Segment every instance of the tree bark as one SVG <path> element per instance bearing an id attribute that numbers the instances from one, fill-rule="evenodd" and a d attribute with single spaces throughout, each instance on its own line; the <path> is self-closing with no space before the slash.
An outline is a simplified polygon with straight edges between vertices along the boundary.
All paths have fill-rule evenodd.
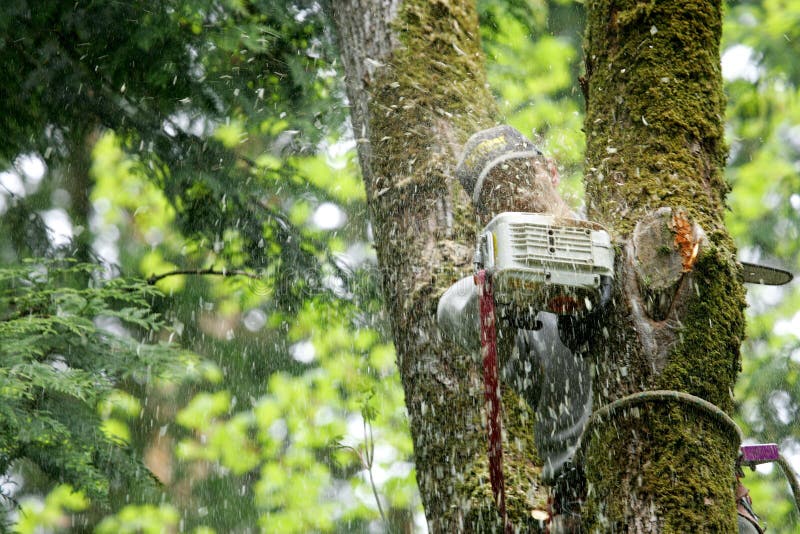
<path id="1" fill-rule="evenodd" d="M 589 347 L 596 365 L 595 406 L 603 406 L 627 395 L 650 390 L 672 390 L 697 396 L 721 408 L 711 411 L 678 395 L 639 398 L 592 421 L 579 450 L 590 486 L 583 516 L 587 532 L 735 532 L 736 526 L 733 486 L 736 436 L 723 415 L 734 407 L 730 394 L 738 370 L 744 303 L 733 246 L 722 221 L 726 188 L 721 171 L 726 151 L 722 137 L 723 102 L 719 61 L 720 11 L 719 1 L 649 2 L 595 0 L 590 3 L 586 37 L 587 153 L 586 191 L 589 217 L 606 225 L 616 241 L 618 258 L 613 302 Z M 451 178 L 458 151 L 471 133 L 493 125 L 496 112 L 485 83 L 474 7 L 470 0 L 338 0 L 331 9 L 340 42 L 353 123 L 371 215 L 385 299 L 391 321 L 414 442 L 418 482 L 432 532 L 493 531 L 500 527 L 488 483 L 485 432 L 481 418 L 482 396 L 477 363 L 441 338 L 434 320 L 437 299 L 452 282 L 470 272 L 475 216 L 461 187 Z M 532 415 L 510 391 L 504 391 L 506 475 L 510 519 L 521 532 L 538 529 L 531 512 L 545 508 L 532 442 Z"/>
<path id="2" fill-rule="evenodd" d="M 62 178 L 64 188 L 69 194 L 70 201 L 68 211 L 74 232 L 72 256 L 75 260 L 89 262 L 92 258 L 92 236 L 89 227 L 89 222 L 92 208 L 90 198 L 91 185 L 92 181 L 90 176 L 92 149 L 99 135 L 95 124 L 88 124 L 83 131 L 76 132 L 75 136 L 69 144 L 69 157 L 64 174 Z"/>
<path id="3" fill-rule="evenodd" d="M 699 396 L 729 413 L 733 408 L 731 393 L 739 367 L 739 347 L 744 334 L 743 289 L 737 275 L 734 246 L 723 225 L 724 198 L 728 188 L 721 176 L 726 154 L 722 123 L 724 110 L 719 55 L 722 9 L 719 1 L 654 2 L 595 0 L 589 3 L 585 41 L 587 165 L 585 179 L 589 217 L 610 227 L 619 247 L 615 306 L 592 350 L 597 362 L 595 406 L 602 406 L 631 393 L 653 390 L 674 390 Z M 585 465 L 590 491 L 584 515 L 588 530 L 623 532 L 736 532 L 734 463 L 737 447 L 735 431 L 712 413 L 684 400 L 650 399 L 618 411 L 598 421 L 584 434 Z"/>
<path id="4" fill-rule="evenodd" d="M 379 264 L 410 421 L 419 486 L 431 532 L 487 532 L 501 528 L 489 485 L 486 434 L 482 420 L 483 396 L 479 362 L 441 337 L 435 319 L 438 297 L 456 280 L 472 272 L 476 217 L 467 196 L 452 174 L 463 142 L 474 132 L 495 125 L 496 107 L 485 82 L 476 11 L 471 0 L 337 0 L 332 9 L 346 75 L 347 92 L 372 221 Z M 507 504 L 510 519 L 518 528 L 528 532 L 540 528 L 530 512 L 546 508 L 546 491 L 537 483 L 540 470 L 532 440 L 533 414 L 513 392 L 504 389 L 504 445 Z"/>

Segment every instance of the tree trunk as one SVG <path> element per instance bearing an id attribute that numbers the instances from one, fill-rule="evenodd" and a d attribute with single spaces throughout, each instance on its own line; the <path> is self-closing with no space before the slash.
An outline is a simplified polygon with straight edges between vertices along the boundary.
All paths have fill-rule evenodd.
<path id="1" fill-rule="evenodd" d="M 731 394 L 739 366 L 739 349 L 744 333 L 743 290 L 737 275 L 734 246 L 723 225 L 724 197 L 728 189 L 721 175 L 726 155 L 722 121 L 724 109 L 719 54 L 721 6 L 718 0 L 694 0 L 683 2 L 650 2 L 595 0 L 589 3 L 585 42 L 587 165 L 585 179 L 589 217 L 608 226 L 619 246 L 615 307 L 591 354 L 598 360 L 594 406 L 602 406 L 631 393 L 652 390 L 674 390 L 699 396 L 729 413 L 734 409 Z M 650 397 L 600 419 L 584 435 L 585 464 L 590 490 L 584 517 L 590 530 L 625 532 L 735 532 L 734 463 L 737 447 L 735 429 L 719 414 L 685 400 L 657 400 Z"/>
<path id="2" fill-rule="evenodd" d="M 337 0 L 333 5 L 333 16 L 340 42 L 352 118 L 369 205 L 385 299 L 391 321 L 400 372 L 408 409 L 418 481 L 430 528 L 434 532 L 487 532 L 499 528 L 499 520 L 489 486 L 486 433 L 480 416 L 484 405 L 479 362 L 441 338 L 435 319 L 438 297 L 456 280 L 471 273 L 475 236 L 475 214 L 461 186 L 452 176 L 461 146 L 473 132 L 495 125 L 496 106 L 485 82 L 476 11 L 471 0 L 405 0 Z M 505 471 L 509 517 L 515 525 L 528 531 L 539 528 L 530 511 L 546 507 L 546 492 L 538 484 L 539 471 L 532 439 L 532 414 L 513 392 L 505 391 Z"/>
<path id="3" fill-rule="evenodd" d="M 743 333 L 743 291 L 737 277 L 734 249 L 721 221 L 724 202 L 721 82 L 718 49 L 721 26 L 719 2 L 592 1 L 586 38 L 587 148 L 587 197 L 589 217 L 607 225 L 618 245 L 615 297 L 588 355 L 596 360 L 595 406 L 603 406 L 632 393 L 659 389 L 690 393 L 721 407 L 718 411 L 674 394 L 628 400 L 623 408 L 593 419 L 580 450 L 590 484 L 583 518 L 589 532 L 733 532 L 736 528 L 733 487 L 736 437 L 723 412 L 733 409 L 730 394 L 738 368 L 739 346 Z M 479 364 L 440 337 L 434 318 L 438 297 L 452 282 L 471 271 L 475 216 L 461 187 L 451 177 L 457 155 L 468 135 L 494 124 L 495 109 L 485 83 L 473 2 L 469 0 L 336 0 L 332 11 L 340 42 L 353 123 L 369 204 L 387 308 L 390 316 L 414 443 L 418 482 L 432 532 L 493 531 L 500 527 L 488 483 Z M 531 415 L 511 392 L 504 391 L 506 476 L 510 520 L 521 532 L 537 529 L 532 512 L 545 506 L 533 447 Z"/>
<path id="4" fill-rule="evenodd" d="M 89 223 L 92 208 L 90 198 L 92 181 L 90 175 L 92 152 L 93 147 L 99 135 L 97 128 L 94 124 L 90 124 L 82 131 L 76 133 L 69 144 L 69 159 L 62 179 L 64 188 L 69 194 L 70 201 L 68 210 L 74 233 L 73 248 L 70 252 L 72 257 L 79 261 L 89 262 L 92 258 L 92 236 Z"/>

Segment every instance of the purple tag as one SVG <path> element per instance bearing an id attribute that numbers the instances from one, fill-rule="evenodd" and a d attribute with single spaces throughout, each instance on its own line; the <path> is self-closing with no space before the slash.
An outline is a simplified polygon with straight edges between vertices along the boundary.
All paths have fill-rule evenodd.
<path id="1" fill-rule="evenodd" d="M 753 466 L 759 464 L 766 463 L 778 460 L 779 456 L 779 450 L 777 444 L 772 443 L 768 444 L 743 445 L 740 447 L 741 453 L 741 463 Z"/>

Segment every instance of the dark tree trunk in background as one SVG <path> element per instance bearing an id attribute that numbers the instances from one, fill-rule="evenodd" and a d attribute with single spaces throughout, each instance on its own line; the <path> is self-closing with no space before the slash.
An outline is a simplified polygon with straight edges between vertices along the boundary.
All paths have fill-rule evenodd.
<path id="1" fill-rule="evenodd" d="M 74 231 L 73 248 L 70 253 L 75 260 L 88 262 L 92 260 L 92 237 L 89 227 L 89 221 L 92 211 L 90 196 L 92 181 L 90 175 L 92 155 L 92 149 L 100 133 L 93 124 L 88 124 L 83 132 L 77 132 L 68 145 L 69 156 L 62 182 L 69 195 L 69 201 L 68 212 Z"/>
<path id="2" fill-rule="evenodd" d="M 589 217 L 608 226 L 618 246 L 615 297 L 590 351 L 597 364 L 596 407 L 632 393 L 657 389 L 677 390 L 699 396 L 730 412 L 743 328 L 743 290 L 736 276 L 735 251 L 722 223 L 725 188 L 721 169 L 726 155 L 722 135 L 723 102 L 719 63 L 720 7 L 717 1 L 661 2 L 591 1 L 586 39 L 587 141 L 587 198 Z M 485 83 L 476 14 L 472 0 L 336 0 L 332 8 L 347 79 L 352 118 L 375 234 L 375 241 L 411 425 L 418 482 L 432 532 L 493 531 L 499 527 L 488 481 L 479 363 L 440 338 L 434 319 L 438 297 L 453 281 L 471 272 L 475 214 L 452 172 L 462 144 L 474 132 L 494 125 L 496 112 Z M 592 532 L 735 532 L 733 461 L 737 450 L 729 429 L 715 417 L 685 402 L 646 401 L 594 424 L 583 441 L 590 492 L 583 519 Z M 510 519 L 521 532 L 538 528 L 532 512 L 544 509 L 544 493 L 538 482 L 539 466 L 532 445 L 532 416 L 509 391 L 504 392 L 506 484 Z"/>

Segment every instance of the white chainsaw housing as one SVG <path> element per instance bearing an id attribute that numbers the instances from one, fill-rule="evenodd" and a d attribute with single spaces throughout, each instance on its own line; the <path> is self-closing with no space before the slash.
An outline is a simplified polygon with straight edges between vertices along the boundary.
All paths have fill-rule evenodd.
<path id="1" fill-rule="evenodd" d="M 484 269 L 491 275 L 495 301 L 513 316 L 535 316 L 535 312 L 544 311 L 565 315 L 587 313 L 600 304 L 604 286 L 609 287 L 614 275 L 614 253 L 609 234 L 601 225 L 591 222 L 532 213 L 504 212 L 494 217 L 481 232 L 475 257 L 476 269 Z"/>

